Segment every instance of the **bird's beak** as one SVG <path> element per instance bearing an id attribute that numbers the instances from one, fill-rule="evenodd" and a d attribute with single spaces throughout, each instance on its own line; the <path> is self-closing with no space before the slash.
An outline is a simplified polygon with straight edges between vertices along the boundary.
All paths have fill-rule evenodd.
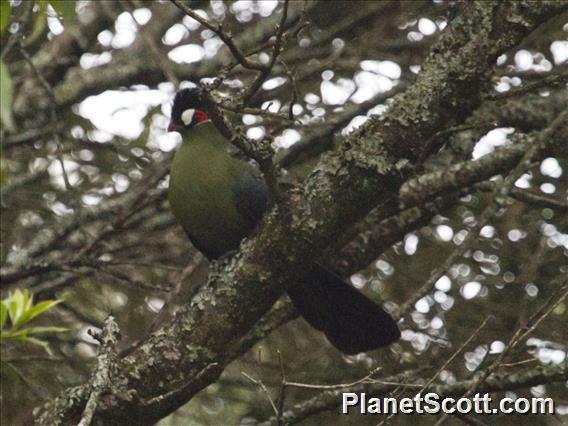
<path id="1" fill-rule="evenodd" d="M 182 130 L 182 126 L 176 124 L 172 122 L 170 122 L 167 129 L 167 132 L 179 132 Z"/>

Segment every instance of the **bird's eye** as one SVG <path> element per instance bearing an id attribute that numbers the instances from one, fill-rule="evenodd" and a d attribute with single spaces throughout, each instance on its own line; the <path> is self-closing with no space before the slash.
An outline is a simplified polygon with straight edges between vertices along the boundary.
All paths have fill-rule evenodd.
<path id="1" fill-rule="evenodd" d="M 181 114 L 181 118 L 184 124 L 184 125 L 188 126 L 192 123 L 194 114 L 195 113 L 195 109 L 187 109 Z"/>

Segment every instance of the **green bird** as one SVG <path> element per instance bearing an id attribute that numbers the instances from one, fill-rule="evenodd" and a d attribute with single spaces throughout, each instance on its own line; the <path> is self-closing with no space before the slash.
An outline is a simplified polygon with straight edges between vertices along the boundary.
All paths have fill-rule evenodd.
<path id="1" fill-rule="evenodd" d="M 175 155 L 171 169 L 168 198 L 174 215 L 195 247 L 211 260 L 217 259 L 227 253 L 238 249 L 241 240 L 250 235 L 259 223 L 267 207 L 268 190 L 260 172 L 252 165 L 229 154 L 230 143 L 209 119 L 202 102 L 199 89 L 182 89 L 175 95 L 168 131 L 178 131 L 182 137 L 182 142 Z M 323 332 L 335 347 L 346 354 L 355 354 L 391 344 L 400 337 L 400 331 L 390 315 L 336 275 L 315 262 L 307 274 L 296 284 L 286 290 L 297 310 L 311 326 Z"/>

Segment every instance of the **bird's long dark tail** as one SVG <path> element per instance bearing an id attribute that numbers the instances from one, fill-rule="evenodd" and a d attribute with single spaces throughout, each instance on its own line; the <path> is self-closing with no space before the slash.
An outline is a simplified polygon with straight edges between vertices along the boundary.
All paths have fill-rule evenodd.
<path id="1" fill-rule="evenodd" d="M 323 332 L 334 346 L 345 354 L 354 354 L 371 350 L 394 343 L 400 336 L 400 332 L 393 318 L 381 308 L 355 289 L 346 283 L 339 277 L 319 264 L 315 264 L 311 271 L 297 284 L 288 289 L 288 294 L 297 310 L 311 326 Z"/>

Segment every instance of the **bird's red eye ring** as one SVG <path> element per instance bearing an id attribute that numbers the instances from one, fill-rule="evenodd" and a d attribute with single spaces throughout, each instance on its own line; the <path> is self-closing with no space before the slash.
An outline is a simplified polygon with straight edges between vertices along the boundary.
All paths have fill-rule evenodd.
<path id="1" fill-rule="evenodd" d="M 201 123 L 202 122 L 208 120 L 208 116 L 207 115 L 204 111 L 200 110 L 195 110 L 195 116 L 194 120 L 195 124 Z"/>

